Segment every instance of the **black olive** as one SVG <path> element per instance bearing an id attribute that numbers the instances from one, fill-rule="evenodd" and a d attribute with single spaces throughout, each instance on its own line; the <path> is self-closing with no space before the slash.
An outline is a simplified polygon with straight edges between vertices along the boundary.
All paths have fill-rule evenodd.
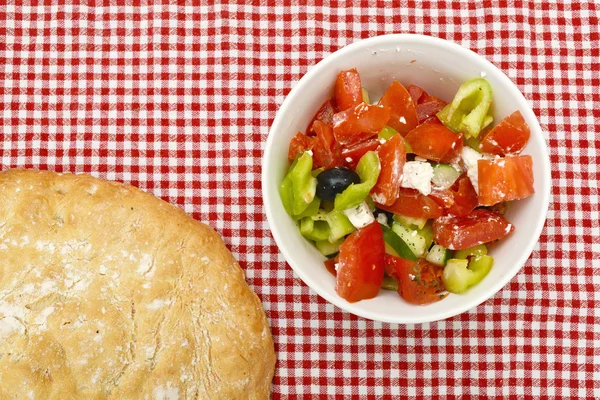
<path id="1" fill-rule="evenodd" d="M 316 194 L 321 200 L 332 201 L 334 200 L 336 195 L 344 191 L 349 186 L 352 184 L 360 184 L 360 177 L 356 172 L 347 168 L 339 167 L 335 168 L 329 169 L 322 172 L 317 176 L 317 183 Z"/>

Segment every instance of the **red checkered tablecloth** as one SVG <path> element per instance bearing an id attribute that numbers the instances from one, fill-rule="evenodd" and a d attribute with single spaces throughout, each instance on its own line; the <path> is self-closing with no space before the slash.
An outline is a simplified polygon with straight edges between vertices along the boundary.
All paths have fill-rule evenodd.
<path id="1" fill-rule="evenodd" d="M 422 396 L 500 398 L 600 398 L 600 266 L 599 182 L 600 144 L 600 6 L 592 1 L 405 1 L 393 5 L 383 1 L 332 1 L 331 5 L 271 4 L 263 0 L 250 5 L 225 2 L 212 5 L 171 0 L 149 4 L 144 1 L 86 1 L 76 4 L 45 0 L 32 4 L 0 5 L 0 155 L 3 169 L 20 167 L 84 173 L 129 183 L 171 202 L 219 231 L 246 271 L 248 280 L 263 302 L 273 331 L 278 359 L 272 398 L 390 398 Z M 546 133 L 550 151 L 553 187 L 548 219 L 538 245 L 520 273 L 494 297 L 478 307 L 453 319 L 420 325 L 399 326 L 368 321 L 343 312 L 321 299 L 297 278 L 278 251 L 265 218 L 260 188 L 261 156 L 271 122 L 290 88 L 310 67 L 330 53 L 361 38 L 400 32 L 422 33 L 454 41 L 481 54 L 505 72 L 529 99 Z"/>

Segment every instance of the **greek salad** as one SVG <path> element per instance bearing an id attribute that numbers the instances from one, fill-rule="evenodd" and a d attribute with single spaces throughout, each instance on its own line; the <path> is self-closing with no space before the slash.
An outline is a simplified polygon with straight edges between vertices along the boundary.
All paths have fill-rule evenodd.
<path id="1" fill-rule="evenodd" d="M 494 263 L 485 246 L 510 234 L 515 228 L 504 216 L 508 202 L 528 197 L 534 193 L 531 155 L 520 155 L 529 140 L 529 128 L 520 112 L 516 111 L 494 126 L 490 110 L 492 102 L 492 86 L 483 78 L 476 78 L 463 83 L 449 103 L 414 85 L 405 87 L 397 81 L 393 82 L 378 102 L 371 102 L 356 68 L 340 72 L 335 83 L 334 96 L 323 103 L 304 132 L 297 133 L 290 142 L 288 157 L 291 165 L 279 188 L 284 209 L 297 223 L 301 234 L 326 257 L 325 266 L 336 278 L 336 292 L 349 303 L 372 298 L 382 289 L 397 291 L 404 300 L 414 304 L 428 304 L 443 299 L 449 292 L 461 293 L 480 282 L 490 271 Z"/>

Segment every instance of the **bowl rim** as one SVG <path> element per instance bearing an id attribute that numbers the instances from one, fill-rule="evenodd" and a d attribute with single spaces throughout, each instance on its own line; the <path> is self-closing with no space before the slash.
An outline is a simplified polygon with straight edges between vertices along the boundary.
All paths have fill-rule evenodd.
<path id="1" fill-rule="evenodd" d="M 407 324 L 424 323 L 442 320 L 461 314 L 481 304 L 491 298 L 516 276 L 529 258 L 539 239 L 547 218 L 551 188 L 550 165 L 546 140 L 539 122 L 528 101 L 508 76 L 484 57 L 454 42 L 430 36 L 418 34 L 387 34 L 359 40 L 328 55 L 310 68 L 292 88 L 279 108 L 270 129 L 263 154 L 261 181 L 262 196 L 269 227 L 279 250 L 293 270 L 308 287 L 330 303 L 338 307 L 342 310 L 366 319 L 388 323 Z M 543 191 L 539 193 L 543 212 L 534 229 L 532 239 L 524 249 L 514 267 L 500 279 L 491 284 L 489 290 L 476 297 L 466 298 L 462 306 L 433 314 L 412 315 L 409 319 L 401 315 L 393 316 L 368 312 L 356 307 L 357 303 L 349 303 L 337 295 L 321 290 L 315 281 L 291 256 L 285 244 L 285 240 L 272 212 L 271 199 L 268 194 L 267 168 L 273 148 L 274 134 L 284 122 L 282 116 L 298 94 L 305 90 L 312 78 L 333 61 L 363 47 L 380 46 L 388 44 L 405 45 L 407 41 L 413 43 L 422 43 L 443 47 L 466 57 L 477 58 L 485 67 L 496 72 L 501 83 L 513 96 L 521 99 L 523 104 L 526 104 L 525 119 L 536 122 L 530 131 L 539 133 L 544 144 L 541 149 L 543 170 L 541 176 Z"/>

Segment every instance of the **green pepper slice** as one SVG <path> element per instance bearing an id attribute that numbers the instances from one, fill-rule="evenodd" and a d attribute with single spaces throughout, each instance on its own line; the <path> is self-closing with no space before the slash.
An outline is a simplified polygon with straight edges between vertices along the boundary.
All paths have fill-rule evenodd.
<path id="1" fill-rule="evenodd" d="M 340 211 L 355 207 L 362 203 L 366 198 L 371 190 L 376 184 L 381 168 L 379 157 L 375 151 L 369 151 L 362 156 L 356 168 L 356 170 L 361 180 L 361 184 L 352 184 L 341 193 L 336 196 L 335 201 L 334 209 Z"/>
<path id="2" fill-rule="evenodd" d="M 396 134 L 398 134 L 398 131 L 393 128 L 389 126 L 385 126 L 378 134 L 378 138 L 386 140 L 388 140 Z M 406 153 L 412 153 L 412 148 L 410 144 L 406 141 L 404 141 L 405 145 Z"/>
<path id="3" fill-rule="evenodd" d="M 319 168 L 311 171 L 311 175 L 316 178 L 319 174 L 325 170 L 324 168 Z"/>
<path id="4" fill-rule="evenodd" d="M 324 221 L 315 221 L 309 217 L 305 217 L 300 222 L 300 231 L 302 235 L 308 239 L 316 241 L 321 241 L 328 240 L 330 233 L 330 229 L 328 223 Z"/>
<path id="5" fill-rule="evenodd" d="M 472 137 L 470 137 L 465 140 L 465 141 L 468 146 L 473 149 L 480 153 L 481 153 L 480 145 L 480 141 L 476 138 Z"/>
<path id="6" fill-rule="evenodd" d="M 308 152 L 304 152 L 301 156 L 296 159 L 289 169 L 287 174 L 280 186 L 280 195 L 284 208 L 289 215 L 299 215 L 307 209 L 315 197 L 317 181 L 311 174 L 312 166 L 312 155 Z"/>
<path id="7" fill-rule="evenodd" d="M 470 262 L 464 259 L 453 259 L 449 260 L 444 268 L 442 275 L 442 280 L 446 289 L 450 292 L 455 293 L 462 293 L 472 286 L 478 283 L 488 274 L 492 267 L 493 263 L 493 257 L 486 255 L 474 257 Z"/>
<path id="8" fill-rule="evenodd" d="M 378 136 L 380 139 L 389 140 L 390 138 L 396 134 L 398 134 L 398 131 L 391 127 L 386 125 L 378 134 Z"/>
<path id="9" fill-rule="evenodd" d="M 492 117 L 487 114 L 489 110 L 492 102 L 492 88 L 488 81 L 482 78 L 474 78 L 462 84 L 456 94 L 452 102 L 443 108 L 437 115 L 438 119 L 449 128 L 456 132 L 462 132 L 466 138 L 473 137 L 477 137 L 483 128 L 492 122 Z"/>
<path id="10" fill-rule="evenodd" d="M 320 207 L 321 201 L 318 197 L 315 196 L 313 200 L 303 212 L 297 215 L 291 216 L 295 220 L 300 220 L 306 217 L 314 217 L 318 215 Z M 316 221 L 316 218 L 312 218 L 315 219 Z"/>
<path id="11" fill-rule="evenodd" d="M 484 244 L 480 244 L 469 248 L 458 250 L 454 253 L 454 258 L 459 259 L 466 259 L 471 256 L 478 257 L 482 256 L 487 255 L 487 248 Z"/>

